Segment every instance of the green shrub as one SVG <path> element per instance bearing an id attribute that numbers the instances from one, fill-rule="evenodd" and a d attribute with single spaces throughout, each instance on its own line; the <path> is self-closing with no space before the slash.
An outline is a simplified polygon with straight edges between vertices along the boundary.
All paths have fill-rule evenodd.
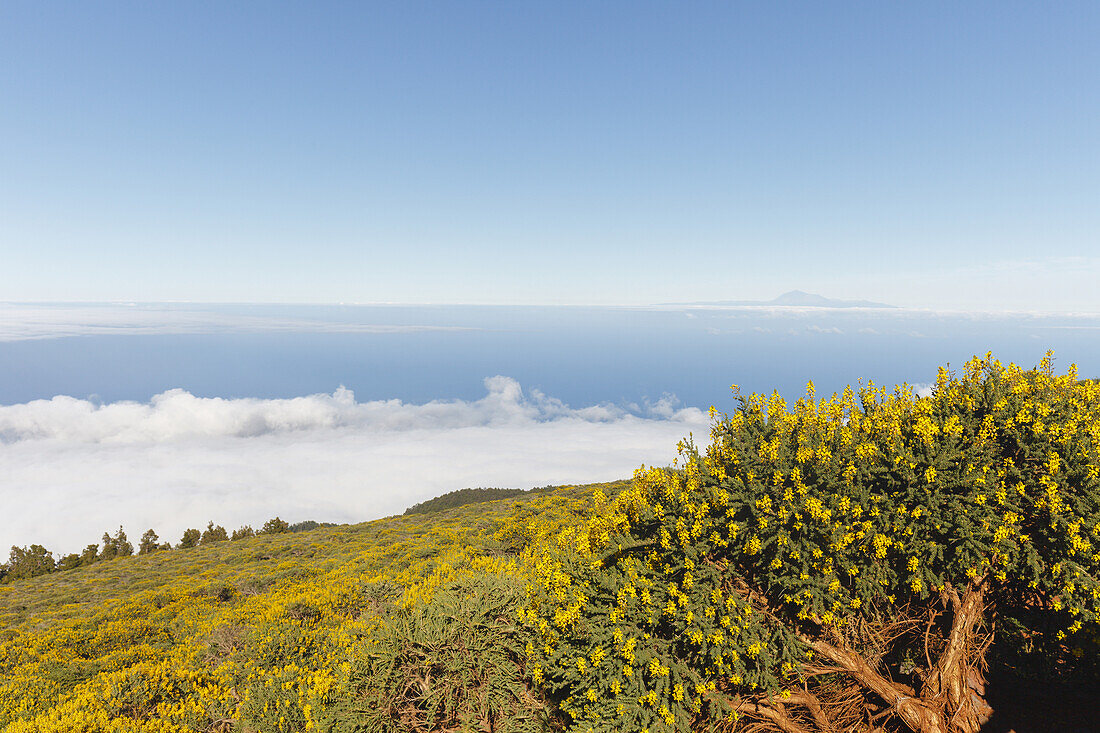
<path id="1" fill-rule="evenodd" d="M 404 515 L 424 514 L 442 511 L 480 502 L 491 501 L 523 495 L 525 491 L 521 489 L 483 488 L 466 488 L 447 493 L 429 500 L 414 505 L 405 510 Z"/>
<path id="2" fill-rule="evenodd" d="M 201 534 L 200 543 L 205 545 L 229 539 L 226 529 L 219 525 L 215 526 L 212 520 L 210 521 L 206 530 Z"/>
<path id="3" fill-rule="evenodd" d="M 11 581 L 29 578 L 50 573 L 55 570 L 55 561 L 52 554 L 41 545 L 33 544 L 29 547 L 11 547 L 9 560 L 5 567 L 5 580 Z"/>
<path id="4" fill-rule="evenodd" d="M 534 637 L 515 623 L 515 612 L 525 594 L 517 579 L 499 575 L 464 577 L 438 589 L 424 608 L 381 619 L 379 628 L 354 648 L 347 688 L 341 692 L 331 712 L 331 728 L 338 733 L 404 733 L 433 731 L 527 733 L 545 730 L 545 712 L 540 696 L 525 678 L 525 647 Z"/>
<path id="5" fill-rule="evenodd" d="M 289 524 L 277 516 L 265 522 L 259 533 L 260 534 L 280 534 L 288 532 L 289 528 Z"/>

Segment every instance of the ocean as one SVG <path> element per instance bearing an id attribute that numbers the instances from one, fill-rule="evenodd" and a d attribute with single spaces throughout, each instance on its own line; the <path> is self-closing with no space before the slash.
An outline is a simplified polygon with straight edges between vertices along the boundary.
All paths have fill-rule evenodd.
<path id="1" fill-rule="evenodd" d="M 962 365 L 970 356 L 991 351 L 1000 359 L 1033 366 L 1051 348 L 1060 364 L 1079 363 L 1082 373 L 1100 373 L 1100 316 L 1084 314 L 977 314 L 893 309 L 754 307 L 616 307 L 174 305 L 0 306 L 0 405 L 66 395 L 102 401 L 145 400 L 166 389 L 181 388 L 200 396 L 282 398 L 332 391 L 343 384 L 363 400 L 396 399 L 419 402 L 441 399 L 475 399 L 483 393 L 482 379 L 500 374 L 575 406 L 603 403 L 640 405 L 671 394 L 690 407 L 730 406 L 730 387 L 798 396 L 812 378 L 820 395 L 866 379 L 881 384 L 932 382 L 940 365 Z"/>

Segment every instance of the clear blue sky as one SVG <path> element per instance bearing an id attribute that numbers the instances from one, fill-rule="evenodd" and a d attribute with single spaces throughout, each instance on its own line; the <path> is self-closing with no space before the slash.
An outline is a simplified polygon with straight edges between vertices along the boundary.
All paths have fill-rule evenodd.
<path id="1" fill-rule="evenodd" d="M 770 297 L 792 288 L 922 307 L 1100 310 L 1100 97 L 1099 3 L 698 3 L 440 2 L 436 3 L 8 2 L 0 4 L 0 300 L 143 300 L 360 302 L 627 303 Z"/>

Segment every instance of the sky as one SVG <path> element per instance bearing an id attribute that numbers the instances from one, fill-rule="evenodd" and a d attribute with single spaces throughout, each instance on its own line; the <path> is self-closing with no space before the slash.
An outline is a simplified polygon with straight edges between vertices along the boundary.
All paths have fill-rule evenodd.
<path id="1" fill-rule="evenodd" d="M 1100 312 L 1100 43 L 1100 5 L 1093 3 L 658 3 L 654 2 L 72 3 L 8 0 L 0 12 L 0 301 L 113 301 L 631 304 L 772 297 L 792 288 L 921 308 Z"/>

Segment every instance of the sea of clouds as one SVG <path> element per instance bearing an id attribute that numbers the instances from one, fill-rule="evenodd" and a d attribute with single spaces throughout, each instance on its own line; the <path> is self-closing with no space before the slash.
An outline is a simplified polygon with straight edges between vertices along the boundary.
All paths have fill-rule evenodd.
<path id="1" fill-rule="evenodd" d="M 232 529 L 248 523 L 255 527 L 277 514 L 290 522 L 304 520 L 355 522 L 396 514 L 415 503 L 450 490 L 476 486 L 520 487 L 600 481 L 628 477 L 642 464 L 667 465 L 675 458 L 677 441 L 691 433 L 704 438 L 710 421 L 705 413 L 695 408 L 680 408 L 673 397 L 647 405 L 571 407 L 536 391 L 526 393 L 514 379 L 498 376 L 486 379 L 483 398 L 410 404 L 397 400 L 357 402 L 350 389 L 289 399 L 203 398 L 175 388 L 146 401 L 102 404 L 66 396 L 0 407 L 0 547 L 38 543 L 58 553 L 74 552 L 122 524 L 133 541 L 150 527 L 174 544 L 188 527 L 204 527 L 208 519 Z"/>

